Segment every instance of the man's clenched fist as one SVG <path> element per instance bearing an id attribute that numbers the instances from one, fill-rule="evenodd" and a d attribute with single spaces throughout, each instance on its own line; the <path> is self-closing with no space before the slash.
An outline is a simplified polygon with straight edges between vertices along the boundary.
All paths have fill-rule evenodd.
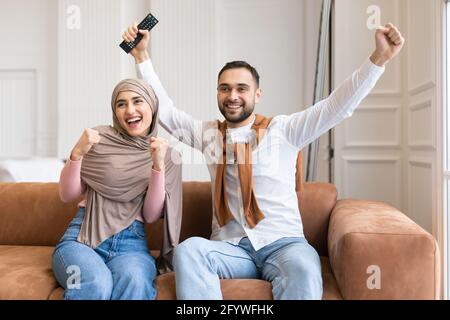
<path id="1" fill-rule="evenodd" d="M 392 23 L 388 23 L 385 27 L 378 27 L 375 34 L 376 44 L 376 49 L 370 58 L 373 63 L 382 67 L 399 54 L 405 42 L 405 40 L 399 30 Z"/>

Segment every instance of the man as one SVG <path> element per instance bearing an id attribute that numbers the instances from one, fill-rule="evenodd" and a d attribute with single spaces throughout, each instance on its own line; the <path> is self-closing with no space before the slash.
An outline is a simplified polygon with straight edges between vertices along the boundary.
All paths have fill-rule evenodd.
<path id="1" fill-rule="evenodd" d="M 145 37 L 131 53 L 135 59 L 138 76 L 150 84 L 154 89 L 159 99 L 161 125 L 183 142 L 203 152 L 211 175 L 214 209 L 211 240 L 195 237 L 186 240 L 175 249 L 173 265 L 176 275 L 177 299 L 222 299 L 219 279 L 236 278 L 259 278 L 272 282 L 274 299 L 322 299 L 322 282 L 320 261 L 317 253 L 304 237 L 302 224 L 295 187 L 296 161 L 299 151 L 350 115 L 371 90 L 385 70 L 385 65 L 400 52 L 405 40 L 395 26 L 391 24 L 378 28 L 375 35 L 376 49 L 369 59 L 326 99 L 304 111 L 287 116 L 277 116 L 272 119 L 254 114 L 255 105 L 260 101 L 259 75 L 256 70 L 245 62 L 237 61 L 226 64 L 218 75 L 217 99 L 219 109 L 226 121 L 200 121 L 175 108 L 154 70 L 146 50 L 149 40 L 148 31 L 138 31 L 135 23 L 123 35 L 124 41 L 131 41 L 141 32 Z"/>

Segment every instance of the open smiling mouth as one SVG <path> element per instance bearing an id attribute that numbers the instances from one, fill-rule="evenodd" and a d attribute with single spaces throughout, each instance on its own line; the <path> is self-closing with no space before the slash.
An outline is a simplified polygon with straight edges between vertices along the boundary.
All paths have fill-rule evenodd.
<path id="1" fill-rule="evenodd" d="M 141 123 L 142 121 L 142 117 L 134 117 L 132 118 L 131 118 L 126 121 L 129 127 L 133 129 L 138 127 Z"/>
<path id="2" fill-rule="evenodd" d="M 227 110 L 234 111 L 238 110 L 244 106 L 240 104 L 239 105 L 237 104 L 225 104 L 225 107 Z"/>

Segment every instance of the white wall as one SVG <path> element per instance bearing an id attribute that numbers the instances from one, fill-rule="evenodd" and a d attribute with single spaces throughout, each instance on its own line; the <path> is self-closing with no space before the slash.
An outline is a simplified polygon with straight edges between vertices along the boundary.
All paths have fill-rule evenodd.
<path id="1" fill-rule="evenodd" d="M 112 117 L 110 99 L 115 84 L 121 80 L 121 53 L 118 48 L 121 31 L 120 25 L 121 9 L 121 3 L 117 0 L 98 0 L 94 1 L 86 0 L 60 0 L 58 4 L 58 121 L 58 157 L 67 157 L 84 128 L 98 125 L 112 123 Z M 79 6 L 81 21 L 79 29 L 71 29 L 67 27 L 67 19 L 72 15 L 67 13 L 67 9 L 74 5 Z"/>
<path id="2" fill-rule="evenodd" d="M 245 60 L 256 67 L 260 74 L 263 93 L 262 101 L 256 106 L 256 111 L 269 116 L 298 112 L 311 104 L 314 83 L 315 59 L 317 49 L 320 8 L 320 1 L 274 0 L 249 0 L 243 1 L 231 0 L 153 0 L 151 9 L 160 20 L 160 24 L 152 33 L 152 56 L 156 70 L 168 92 L 177 107 L 200 119 L 207 120 L 222 118 L 217 108 L 216 95 L 217 74 L 226 62 L 234 60 Z M 187 148 L 182 148 L 184 167 L 183 176 L 185 180 L 209 180 L 209 175 L 201 155 Z"/>
<path id="3" fill-rule="evenodd" d="M 257 107 L 258 112 L 268 115 L 288 114 L 307 108 L 312 101 L 321 2 L 314 0 L 257 0 L 236 1 L 214 0 L 40 0 L 5 0 L 0 3 L 0 28 L 11 31 L 15 23 L 24 19 L 33 22 L 33 29 L 26 24 L 18 25 L 16 31 L 4 33 L 6 39 L 0 43 L 0 123 L 3 130 L 0 136 L 0 157 L 52 156 L 66 158 L 85 127 L 111 123 L 110 96 L 114 85 L 121 79 L 135 76 L 134 61 L 118 47 L 122 32 L 134 20 L 140 21 L 150 10 L 161 20 L 152 33 L 151 54 L 159 75 L 176 104 L 196 117 L 203 119 L 220 118 L 216 100 L 216 87 L 217 73 L 226 61 L 244 58 L 260 70 L 263 100 Z M 184 175 L 185 180 L 210 180 L 202 156 L 187 148 L 183 149 L 185 163 L 199 163 L 185 166 Z M 72 30 L 67 24 L 75 15 L 67 10 L 72 6 L 79 9 L 80 27 Z M 15 32 L 28 35 L 20 40 L 13 36 Z M 14 112 L 7 110 L 10 105 L 16 106 Z"/>
<path id="4" fill-rule="evenodd" d="M 0 4 L 0 26 L 3 31 L 0 47 L 0 158 L 51 157 L 66 158 L 85 127 L 111 123 L 110 95 L 115 84 L 121 79 L 135 76 L 135 69 L 130 57 L 123 53 L 118 45 L 121 41 L 121 33 L 132 21 L 142 19 L 149 10 L 149 0 L 92 0 L 39 0 L 2 0 Z M 80 29 L 68 29 L 67 22 L 74 14 L 67 9 L 76 5 L 80 10 Z"/>
<path id="5" fill-rule="evenodd" d="M 50 156 L 56 153 L 57 120 L 56 113 L 56 40 L 56 1 L 8 0 L 2 0 L 0 4 L 0 26 L 2 38 L 0 44 L 0 158 L 39 156 Z"/>
<path id="6" fill-rule="evenodd" d="M 177 107 L 187 112 L 198 119 L 208 120 L 218 118 L 215 96 L 216 77 L 215 6 L 215 1 L 207 0 L 192 0 L 188 1 L 172 0 L 152 0 L 151 6 L 152 13 L 161 21 L 155 28 L 151 35 L 151 46 L 152 58 L 157 72 L 164 86 Z M 209 180 L 209 175 L 201 153 L 181 144 L 177 144 L 177 149 L 183 153 L 183 180 Z M 171 139 L 166 133 L 165 138 Z"/>

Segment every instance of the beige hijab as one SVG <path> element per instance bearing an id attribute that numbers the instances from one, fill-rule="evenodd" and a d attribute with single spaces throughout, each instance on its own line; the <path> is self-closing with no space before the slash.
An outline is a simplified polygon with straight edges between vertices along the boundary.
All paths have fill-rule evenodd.
<path id="1" fill-rule="evenodd" d="M 153 89 L 141 80 L 128 79 L 120 82 L 113 91 L 111 103 L 113 114 L 113 126 L 102 126 L 94 128 L 101 136 L 100 142 L 92 147 L 82 160 L 81 179 L 87 186 L 85 217 L 77 240 L 94 248 L 110 237 L 130 226 L 142 211 L 152 165 L 150 149 L 150 137 L 157 136 L 158 112 L 158 101 Z M 163 272 L 172 269 L 171 258 L 173 248 L 178 243 L 181 224 L 182 189 L 181 176 L 181 165 L 172 162 L 173 151 L 169 148 L 165 161 L 166 165 L 165 174 L 165 196 L 164 215 L 165 221 L 163 246 L 157 267 Z M 115 105 L 118 95 L 124 91 L 131 91 L 140 95 L 150 106 L 152 110 L 152 123 L 147 135 L 139 137 L 130 137 L 121 126 L 115 114 Z"/>

